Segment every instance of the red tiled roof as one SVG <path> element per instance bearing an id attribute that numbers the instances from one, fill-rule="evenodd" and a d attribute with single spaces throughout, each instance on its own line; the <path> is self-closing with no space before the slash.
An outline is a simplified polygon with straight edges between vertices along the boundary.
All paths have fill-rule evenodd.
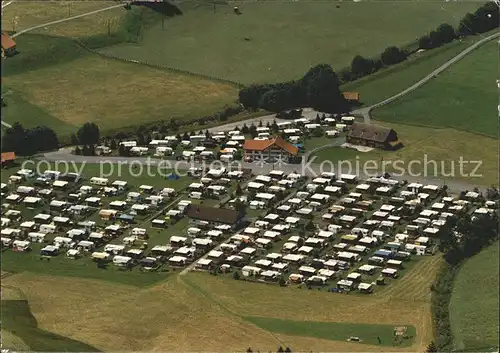
<path id="1" fill-rule="evenodd" d="M 360 93 L 356 92 L 344 92 L 343 94 L 345 99 L 355 101 L 359 101 L 360 99 Z"/>
<path id="2" fill-rule="evenodd" d="M 259 151 L 263 151 L 269 148 L 274 145 L 280 148 L 293 155 L 296 155 L 298 152 L 298 148 L 294 146 L 290 143 L 284 140 L 279 136 L 274 137 L 276 138 L 265 140 L 245 140 L 243 148 L 244 150 Z"/>
<path id="3" fill-rule="evenodd" d="M 1 153 L 1 163 L 2 163 L 15 160 L 16 157 L 14 152 L 3 152 L 5 153 Z"/>
<path id="4" fill-rule="evenodd" d="M 12 48 L 16 46 L 16 42 L 14 40 L 9 37 L 7 33 L 3 32 L 1 35 L 1 48 L 4 49 L 8 49 Z"/>
<path id="5" fill-rule="evenodd" d="M 251 139 L 253 140 L 245 140 L 243 148 L 245 150 L 263 151 L 272 145 L 273 140 L 255 140 Z"/>

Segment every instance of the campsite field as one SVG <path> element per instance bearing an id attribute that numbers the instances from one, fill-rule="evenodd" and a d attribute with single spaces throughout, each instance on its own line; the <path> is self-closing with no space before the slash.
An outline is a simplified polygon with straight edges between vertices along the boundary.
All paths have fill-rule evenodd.
<path id="1" fill-rule="evenodd" d="M 467 261 L 460 270 L 454 283 L 450 306 L 450 317 L 454 339 L 455 349 L 463 351 L 487 351 L 494 347 L 498 347 L 499 317 L 498 303 L 499 299 L 499 291 L 497 286 L 499 273 L 499 244 L 496 242 Z"/>
<path id="2" fill-rule="evenodd" d="M 396 167 L 403 167 L 406 173 L 425 173 L 426 177 L 441 178 L 451 178 L 472 181 L 476 185 L 490 186 L 498 184 L 498 157 L 490 151 L 498 151 L 498 141 L 492 138 L 479 137 L 475 134 L 447 128 L 434 129 L 430 128 L 384 122 L 375 123 L 392 128 L 398 133 L 398 137 L 405 146 L 397 151 L 386 151 L 375 149 L 366 153 L 351 151 L 347 155 L 337 146 L 317 152 L 316 164 L 324 160 L 331 160 L 335 161 L 341 159 L 354 161 L 358 156 L 362 168 L 364 161 L 371 160 L 377 162 L 386 161 L 386 168 L 388 172 L 397 172 Z M 466 161 L 472 162 L 463 165 L 462 172 L 459 164 L 461 156 Z M 480 167 L 472 174 L 476 165 L 473 161 L 482 161 Z M 476 143 L 464 143 L 464 141 L 476 141 Z M 392 164 L 399 160 L 398 164 Z"/>
<path id="3" fill-rule="evenodd" d="M 300 78 L 311 66 L 321 63 L 329 63 L 337 70 L 347 66 L 356 54 L 371 56 L 378 54 L 390 45 L 404 45 L 413 42 L 420 36 L 444 22 L 456 25 L 461 17 L 478 6 L 473 2 L 356 2 L 347 2 L 340 4 L 333 2 L 304 2 L 264 1 L 227 4 L 219 4 L 214 8 L 211 2 L 197 3 L 188 2 L 181 8 L 183 15 L 168 19 L 163 27 L 160 23 L 146 30 L 139 44 L 121 44 L 113 47 L 103 48 L 102 52 L 126 58 L 155 63 L 247 84 L 258 82 L 273 82 Z M 238 5 L 243 15 L 238 16 L 233 12 L 232 5 Z"/>
<path id="4" fill-rule="evenodd" d="M 398 123 L 426 125 L 433 127 L 447 127 L 460 129 L 470 132 L 475 132 L 490 136 L 498 139 L 498 96 L 496 88 L 495 75 L 497 70 L 498 54 L 498 45 L 495 41 L 491 41 L 464 58 L 455 65 L 424 86 L 384 107 L 379 108 L 372 112 L 375 119 Z"/>
<path id="5" fill-rule="evenodd" d="M 25 115 L 15 110 L 10 117 L 8 109 L 5 113 L 5 121 L 11 123 L 19 121 L 29 127 L 35 124 L 46 124 L 61 132 L 69 131 L 69 126 L 76 128 L 87 121 L 96 122 L 103 130 L 152 121 L 165 120 L 173 118 L 184 119 L 210 114 L 235 101 L 237 97 L 237 88 L 233 86 L 134 64 L 105 59 L 98 56 L 84 52 L 66 39 L 46 38 L 45 44 L 53 45 L 62 50 L 63 56 L 67 54 L 66 61 L 60 56 L 50 51 L 50 47 L 40 45 L 31 47 L 30 57 L 19 55 L 10 59 L 5 69 L 9 73 L 3 79 L 3 84 L 17 93 L 20 99 L 38 107 L 45 112 L 38 119 L 31 115 Z M 27 35 L 19 38 L 19 46 L 25 41 L 30 43 L 44 36 L 34 35 Z M 50 59 L 38 67 L 29 66 L 30 62 L 45 58 Z M 56 124 L 51 116 L 61 121 L 60 125 Z"/>
<path id="6" fill-rule="evenodd" d="M 246 350 L 249 346 L 256 350 L 275 350 L 279 345 L 291 347 L 295 351 L 315 350 L 350 351 L 422 351 L 432 338 L 428 289 L 441 260 L 439 255 L 422 260 L 407 275 L 384 290 L 367 297 L 335 294 L 303 290 L 289 290 L 278 287 L 246 283 L 229 279 L 194 273 L 184 277 L 172 276 L 160 284 L 139 290 L 133 286 L 72 277 L 45 276 L 28 272 L 12 275 L 2 280 L 2 285 L 19 289 L 27 300 L 40 329 L 91 345 L 101 350 L 131 349 L 136 350 Z M 352 343 L 334 336 L 329 339 L 307 336 L 297 336 L 292 332 L 269 332 L 244 319 L 248 316 L 256 316 L 270 319 L 280 319 L 314 321 L 328 321 L 336 323 L 363 323 L 374 329 L 384 324 L 396 326 L 404 324 L 415 326 L 416 330 L 415 343 L 409 347 L 398 347 Z M 223 335 L 219 334 L 222 325 L 225 329 Z M 28 342 L 30 337 L 19 337 Z M 78 294 L 79 301 L 72 300 Z M 304 308 L 297 312 L 296 307 Z"/>
<path id="7" fill-rule="evenodd" d="M 162 271 L 144 274 L 135 269 L 131 272 L 118 270 L 113 267 L 102 269 L 97 268 L 95 263 L 88 257 L 74 261 L 62 256 L 56 258 L 49 261 L 40 261 L 39 250 L 43 245 L 34 244 L 34 251 L 23 256 L 24 261 L 20 261 L 19 253 L 8 251 L 2 253 L 2 268 L 11 273 L 20 273 L 26 271 L 37 273 L 48 273 L 59 276 L 76 276 L 82 278 L 91 278 L 126 284 L 132 283 L 137 286 L 148 286 L 165 279 L 169 273 Z M 152 174 L 148 175 L 146 168 L 141 175 L 139 169 L 127 166 L 89 164 L 84 165 L 71 163 L 56 162 L 49 164 L 42 163 L 37 165 L 39 174 L 48 169 L 61 171 L 62 173 L 73 172 L 81 173 L 89 178 L 93 176 L 107 177 L 113 180 L 123 180 L 134 186 L 133 190 L 144 184 L 151 185 L 155 187 L 171 187 L 180 191 L 193 181 L 187 177 L 183 177 L 177 180 L 169 180 L 166 176 L 171 172 L 167 170 L 150 169 Z M 161 231 L 150 227 L 148 219 L 138 220 L 139 224 L 147 229 L 151 237 L 148 242 L 152 246 L 167 243 L 172 234 L 184 234 L 187 227 L 187 220 L 181 220 L 167 231 Z M 3 169 L 1 175 L 2 182 L 6 181 L 20 166 L 8 169 Z M 105 225 L 95 213 L 90 219 L 101 225 Z M 23 213 L 33 215 L 33 211 L 22 207 Z M 176 200 L 171 200 L 164 206 L 167 207 Z M 25 168 L 35 168 L 30 164 L 26 164 Z M 162 177 L 152 173 L 160 173 Z"/>

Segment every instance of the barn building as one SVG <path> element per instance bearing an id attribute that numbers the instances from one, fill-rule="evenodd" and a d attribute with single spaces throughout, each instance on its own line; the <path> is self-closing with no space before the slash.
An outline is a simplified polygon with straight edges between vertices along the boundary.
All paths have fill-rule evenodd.
<path id="1" fill-rule="evenodd" d="M 398 136 L 395 130 L 377 125 L 354 122 L 350 128 L 346 138 L 346 141 L 351 144 L 367 146 L 372 147 L 389 150 L 393 150 L 402 147 L 402 143 L 398 140 Z"/>

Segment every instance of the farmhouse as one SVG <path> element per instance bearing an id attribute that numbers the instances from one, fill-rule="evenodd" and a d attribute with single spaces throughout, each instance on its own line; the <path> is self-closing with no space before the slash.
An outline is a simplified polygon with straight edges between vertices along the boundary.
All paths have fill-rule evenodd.
<path id="1" fill-rule="evenodd" d="M 16 43 L 6 32 L 2 32 L 1 37 L 1 49 L 2 57 L 7 57 L 12 56 L 16 54 Z"/>
<path id="2" fill-rule="evenodd" d="M 298 148 L 289 143 L 279 136 L 275 137 L 276 138 L 265 140 L 245 140 L 243 148 L 244 150 L 244 155 L 245 159 L 280 158 L 295 156 L 297 155 L 299 151 Z"/>
<path id="3" fill-rule="evenodd" d="M 349 143 L 357 145 L 362 145 L 384 149 L 391 150 L 399 148 L 402 144 L 398 139 L 397 133 L 392 129 L 376 125 L 354 122 L 349 130 L 346 140 Z"/>

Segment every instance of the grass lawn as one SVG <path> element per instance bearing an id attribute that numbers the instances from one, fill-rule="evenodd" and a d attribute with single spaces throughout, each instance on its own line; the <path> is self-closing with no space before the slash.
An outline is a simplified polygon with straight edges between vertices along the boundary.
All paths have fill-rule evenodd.
<path id="1" fill-rule="evenodd" d="M 2 344 L 2 348 L 17 351 L 29 351 L 30 349 L 25 342 L 22 341 L 22 339 L 8 331 L 4 329 L 1 330 Z"/>
<path id="2" fill-rule="evenodd" d="M 37 322 L 30 310 L 28 302 L 24 300 L 2 300 L 2 329 L 12 333 L 20 338 L 30 347 L 32 347 L 38 351 L 55 352 L 93 352 L 98 351 L 96 348 L 75 340 L 70 339 L 38 328 Z"/>
<path id="3" fill-rule="evenodd" d="M 465 262 L 455 279 L 450 306 L 450 318 L 454 339 L 455 349 L 461 351 L 488 351 L 493 347 L 498 347 L 499 331 L 499 309 L 498 305 L 499 299 L 498 281 L 499 275 L 499 244 L 497 242 Z"/>
<path id="4" fill-rule="evenodd" d="M 489 186 L 498 184 L 498 155 L 492 151 L 498 151 L 498 141 L 492 138 L 480 137 L 474 134 L 448 128 L 438 129 L 382 122 L 375 123 L 392 128 L 398 133 L 399 138 L 405 146 L 397 151 L 386 151 L 375 149 L 367 153 L 352 151 L 344 159 L 354 160 L 358 157 L 362 169 L 364 161 L 372 160 L 380 166 L 382 161 L 388 163 L 385 169 L 389 172 L 399 172 L 396 168 L 401 167 L 405 168 L 405 173 L 413 173 L 424 172 L 427 176 L 435 178 L 449 178 L 465 180 L 475 185 Z M 338 146 L 333 148 L 320 151 L 315 163 L 330 159 L 339 152 Z M 475 168 L 475 163 L 464 164 L 462 173 L 459 166 L 460 156 L 465 161 L 483 161 L 473 179 L 471 175 Z M 453 166 L 454 175 L 450 175 L 450 171 Z M 411 161 L 417 161 L 418 164 L 410 164 Z M 424 168 L 426 160 L 427 164 L 426 172 Z M 474 143 L 463 143 L 468 141 L 474 141 Z M 394 161 L 401 161 L 394 165 Z M 431 161 L 437 161 L 436 165 Z M 367 167 L 371 167 L 368 163 Z"/>
<path id="5" fill-rule="evenodd" d="M 402 91 L 410 86 L 458 54 L 480 38 L 476 37 L 470 37 L 460 41 L 455 41 L 439 48 L 416 54 L 407 60 L 399 64 L 390 67 L 351 83 L 344 84 L 340 87 L 344 91 L 355 91 L 360 93 L 362 103 L 366 106 L 374 104 Z"/>
<path id="6" fill-rule="evenodd" d="M 185 14 L 167 20 L 164 29 L 158 24 L 146 31 L 140 44 L 124 44 L 102 49 L 103 52 L 126 58 L 140 60 L 231 80 L 246 84 L 257 82 L 273 82 L 300 78 L 311 66 L 321 63 L 328 63 L 338 70 L 348 65 L 356 54 L 368 56 L 377 55 L 390 45 L 404 45 L 413 41 L 445 21 L 455 26 L 464 14 L 477 8 L 477 4 L 472 2 L 456 2 L 440 3 L 419 1 L 415 2 L 350 2 L 339 4 L 335 2 L 264 2 L 239 3 L 242 16 L 235 15 L 231 5 L 218 5 L 214 11 L 211 3 L 199 4 L 187 3 L 182 8 Z"/>
<path id="7" fill-rule="evenodd" d="M 330 147 L 332 148 L 327 148 L 314 153 L 314 156 L 316 156 L 316 160 L 312 163 L 319 163 L 323 161 L 330 161 L 334 163 L 338 163 L 342 161 L 353 160 L 357 157 L 369 158 L 373 154 L 370 152 L 364 152 L 362 153 L 350 148 L 334 147 Z"/>
<path id="8" fill-rule="evenodd" d="M 5 121 L 12 122 L 21 122 L 25 128 L 29 128 L 41 125 L 47 125 L 56 128 L 58 132 L 65 134 L 70 134 L 76 130 L 75 126 L 63 122 L 47 112 L 43 109 L 23 99 L 20 93 L 6 87 L 2 87 L 2 93 L 3 97 L 7 103 L 7 106 L 2 108 L 2 116 L 5 117 Z"/>
<path id="9" fill-rule="evenodd" d="M 297 321 L 260 317 L 246 317 L 245 319 L 254 324 L 268 331 L 278 333 L 301 336 L 307 336 L 337 341 L 346 340 L 352 336 L 356 336 L 360 338 L 362 344 L 370 344 L 375 345 L 379 344 L 377 338 L 378 336 L 381 341 L 380 345 L 387 346 L 393 346 L 394 325 L 361 324 L 353 323 L 317 322 Z M 407 335 L 414 336 L 416 331 L 412 325 L 408 327 Z M 407 339 L 402 342 L 401 346 L 409 346 L 413 343 L 413 339 Z"/>
<path id="10" fill-rule="evenodd" d="M 40 329 L 86 343 L 102 351 L 124 350 L 143 351 L 165 350 L 172 351 L 244 351 L 250 346 L 259 348 L 264 351 L 275 350 L 279 343 L 272 335 L 232 315 L 213 305 L 206 299 L 197 295 L 174 277 L 154 287 L 138 289 L 132 286 L 80 278 L 65 278 L 25 272 L 2 279 L 2 292 L 5 285 L 21 290 L 31 309 Z M 34 350 L 41 350 L 41 346 L 29 346 Z M 26 341 L 34 337 L 23 337 Z"/>
<path id="11" fill-rule="evenodd" d="M 375 110 L 372 115 L 379 120 L 412 124 L 420 124 L 429 126 L 458 128 L 465 131 L 481 133 L 495 138 L 499 138 L 498 127 L 498 93 L 496 89 L 496 73 L 498 69 L 498 45 L 495 41 L 491 41 L 467 56 L 455 65 L 424 86 L 409 94 L 385 106 Z"/>
<path id="12" fill-rule="evenodd" d="M 39 107 L 48 114 L 60 120 L 62 124 L 54 124 L 54 119 L 36 119 L 39 124 L 46 124 L 61 132 L 68 131 L 68 125 L 77 127 L 88 121 L 96 122 L 102 130 L 174 118 L 185 119 L 210 114 L 237 100 L 237 90 L 234 86 L 128 63 L 104 59 L 96 55 L 84 53 L 74 45 L 70 46 L 67 39 L 58 39 L 50 38 L 45 41 L 62 49 L 62 56 L 67 55 L 66 59 L 62 59 L 50 51 L 50 47 L 38 45 L 27 46 L 30 55 L 22 53 L 8 60 L 4 69 L 10 74 L 3 78 L 3 84 L 19 94 L 21 99 Z M 48 63 L 42 64 L 35 70 L 25 68 L 34 60 L 42 60 L 48 56 Z M 35 120 L 32 115 L 21 116 L 18 114 L 13 116 L 28 126 Z M 44 36 L 33 35 L 19 38 L 28 42 Z M 11 124 L 15 122 L 6 111 L 4 119 Z"/>
<path id="13" fill-rule="evenodd" d="M 116 5 L 117 3 L 111 0 L 97 1 L 83 0 L 85 1 L 68 1 L 44 1 L 43 6 L 36 2 L 30 1 L 21 1 L 15 2 L 7 6 L 2 12 L 2 29 L 8 31 L 20 31 L 24 29 L 61 19 Z M 107 31 L 107 22 L 109 18 L 113 30 L 118 24 L 119 19 L 126 11 L 121 8 L 115 9 L 50 26 L 46 27 L 42 27 L 33 31 L 33 33 L 38 33 L 74 37 L 88 36 L 102 33 Z"/>
<path id="14" fill-rule="evenodd" d="M 2 267 L 6 272 L 17 273 L 27 271 L 36 273 L 70 277 L 91 278 L 142 287 L 151 285 L 166 279 L 168 274 L 162 270 L 156 272 L 144 273 L 135 268 L 131 271 L 123 271 L 111 265 L 104 269 L 98 268 L 88 255 L 76 260 L 68 259 L 63 252 L 49 261 L 40 260 L 39 250 L 46 244 L 32 244 L 33 249 L 32 253 L 18 253 L 8 250 L 2 252 Z M 139 186 L 143 184 L 151 185 L 159 189 L 166 187 L 171 187 L 180 191 L 193 181 L 190 177 L 182 177 L 177 180 L 169 180 L 155 174 L 134 176 L 139 173 L 139 169 L 130 169 L 124 164 L 119 169 L 117 165 L 105 165 L 101 166 L 97 164 L 79 164 L 71 163 L 67 165 L 62 162 L 56 162 L 48 164 L 44 163 L 39 165 L 39 173 L 47 169 L 58 170 L 64 173 L 69 172 L 79 172 L 88 180 L 94 176 L 104 176 L 113 181 L 118 179 L 129 182 L 130 191 L 139 191 Z M 183 219 L 165 229 L 160 230 L 151 227 L 150 220 L 154 214 L 144 217 L 137 217 L 137 223 L 133 226 L 146 228 L 149 236 L 148 243 L 148 249 L 156 245 L 166 245 L 172 235 L 185 235 L 189 220 Z M 1 179 L 4 181 L 21 167 L 16 166 L 8 169 L 2 169 Z M 28 220 L 34 216 L 42 210 L 29 210 L 23 207 L 17 207 Z M 98 225 L 105 226 L 111 224 L 102 221 L 96 213 L 85 219 L 97 221 Z M 107 205 L 109 201 L 126 198 L 123 194 L 118 197 L 102 197 L 103 205 Z M 129 233 L 125 232 L 123 236 L 114 239 L 111 243 L 121 244 L 122 238 Z M 167 206 L 176 200 L 168 200 L 163 207 Z M 207 200 L 206 204 L 213 204 L 212 200 Z M 170 172 L 166 170 L 161 171 L 164 175 Z M 26 165 L 27 168 L 35 168 L 31 165 Z M 88 181 L 83 183 L 88 186 Z M 157 171 L 152 169 L 153 173 Z"/>

